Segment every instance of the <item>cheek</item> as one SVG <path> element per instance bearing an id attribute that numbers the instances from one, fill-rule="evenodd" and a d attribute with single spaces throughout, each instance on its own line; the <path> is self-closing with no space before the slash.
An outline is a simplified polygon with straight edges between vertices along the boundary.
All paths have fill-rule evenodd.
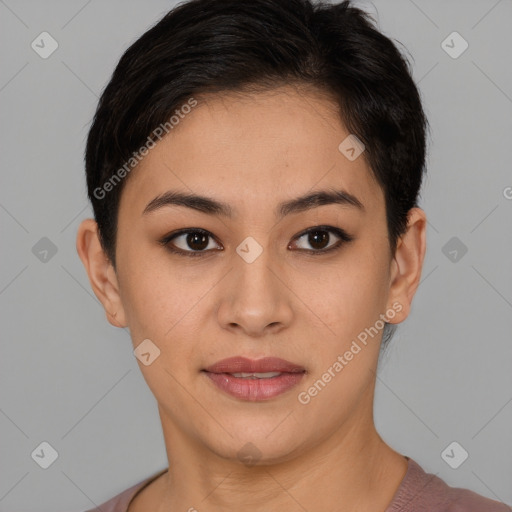
<path id="1" fill-rule="evenodd" d="M 294 280 L 294 289 L 307 306 L 338 335 L 345 339 L 349 336 L 356 334 L 362 329 L 373 323 L 385 309 L 387 294 L 387 273 L 385 263 L 382 259 L 371 256 L 371 249 L 361 248 L 334 263 L 327 265 L 317 265 L 313 272 L 299 272 Z"/>
<path id="2" fill-rule="evenodd" d="M 201 297 L 200 290 L 195 290 L 184 281 L 182 272 L 173 272 L 166 258 L 147 258 L 147 252 L 140 250 L 132 250 L 125 252 L 119 262 L 121 297 L 127 317 L 127 321 L 134 339 L 143 338 L 152 338 L 164 342 L 171 335 L 173 327 L 180 321 Z"/>
<path id="3" fill-rule="evenodd" d="M 311 308 L 326 323 L 319 331 L 322 335 L 312 357 L 314 370 L 304 390 L 307 399 L 310 392 L 313 397 L 305 410 L 314 417 L 322 416 L 326 422 L 334 422 L 342 418 L 350 416 L 351 412 L 363 399 L 368 390 L 377 366 L 383 325 L 378 315 L 385 313 L 386 303 L 386 268 L 383 262 L 374 258 L 354 257 L 337 268 L 331 267 L 329 274 L 328 286 L 318 286 L 319 281 L 310 280 L 308 299 L 313 300 Z M 309 289 L 305 286 L 303 294 Z"/>
<path id="4" fill-rule="evenodd" d="M 168 402 L 168 395 L 179 395 L 180 384 L 188 381 L 192 367 L 183 362 L 195 362 L 198 356 L 194 353 L 197 348 L 200 326 L 198 315 L 199 308 L 195 308 L 205 291 L 192 289 L 180 282 L 180 278 L 174 273 L 147 262 L 139 261 L 138 264 L 126 264 L 123 268 L 123 278 L 122 298 L 125 309 L 132 342 L 135 349 L 143 340 L 149 339 L 160 351 L 154 362 L 147 366 L 139 361 L 139 367 L 149 387 L 159 402 Z M 170 406 L 178 411 L 184 405 L 177 399 L 170 402 Z M 135 257 L 131 262 L 137 262 Z"/>

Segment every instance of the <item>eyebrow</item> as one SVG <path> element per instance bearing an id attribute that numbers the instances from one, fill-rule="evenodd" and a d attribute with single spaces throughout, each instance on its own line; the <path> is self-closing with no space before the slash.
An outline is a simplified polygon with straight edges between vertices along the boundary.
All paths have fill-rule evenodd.
<path id="1" fill-rule="evenodd" d="M 166 206 L 182 206 L 193 209 L 209 215 L 219 215 L 229 218 L 233 218 L 233 209 L 229 204 L 204 196 L 176 191 L 171 190 L 156 197 L 148 203 L 144 210 L 142 215 L 148 214 Z M 351 194 L 343 190 L 335 190 L 331 189 L 312 192 L 294 199 L 285 201 L 279 204 L 276 209 L 275 213 L 278 218 L 294 213 L 306 211 L 324 205 L 337 204 L 345 206 L 355 207 L 361 211 L 365 210 L 364 206 L 358 198 Z"/>

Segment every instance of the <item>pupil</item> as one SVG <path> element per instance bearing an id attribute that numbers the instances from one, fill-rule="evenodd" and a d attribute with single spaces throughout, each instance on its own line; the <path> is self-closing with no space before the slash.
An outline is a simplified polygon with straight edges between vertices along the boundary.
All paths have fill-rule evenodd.
<path id="1" fill-rule="evenodd" d="M 325 231 L 315 231 L 310 233 L 309 238 L 309 242 L 311 246 L 318 249 L 322 249 L 325 244 L 322 243 L 328 241 L 329 236 L 327 232 Z M 316 246 L 318 245 L 322 246 L 320 247 Z"/>
<path id="2" fill-rule="evenodd" d="M 208 236 L 204 234 L 200 233 L 191 233 L 193 234 L 189 234 L 187 238 L 187 242 L 192 249 L 199 250 L 206 248 L 208 245 Z M 199 247 L 195 246 L 195 244 L 199 244 Z"/>

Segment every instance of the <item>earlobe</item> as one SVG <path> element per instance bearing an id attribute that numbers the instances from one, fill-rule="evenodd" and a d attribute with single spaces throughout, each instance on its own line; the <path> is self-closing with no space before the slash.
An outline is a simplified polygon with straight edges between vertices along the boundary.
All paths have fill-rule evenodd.
<path id="1" fill-rule="evenodd" d="M 114 268 L 102 248 L 99 236 L 97 223 L 92 219 L 85 219 L 80 225 L 78 229 L 76 243 L 76 249 L 88 275 L 91 286 L 96 296 L 102 304 L 106 313 L 107 319 L 113 326 L 120 327 L 126 327 L 126 321 L 125 314 L 119 292 L 119 287 L 117 277 Z"/>
<path id="2" fill-rule="evenodd" d="M 392 262 L 389 302 L 388 307 L 392 307 L 395 302 L 401 304 L 401 310 L 390 323 L 399 323 L 406 319 L 409 314 L 413 298 L 419 285 L 421 276 L 426 247 L 426 217 L 425 212 L 421 209 L 417 207 L 409 210 L 407 230 L 398 241 L 394 258 Z"/>

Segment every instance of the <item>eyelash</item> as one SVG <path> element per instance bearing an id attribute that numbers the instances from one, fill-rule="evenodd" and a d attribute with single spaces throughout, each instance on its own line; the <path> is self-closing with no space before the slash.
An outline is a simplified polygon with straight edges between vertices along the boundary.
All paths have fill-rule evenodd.
<path id="1" fill-rule="evenodd" d="M 315 255 L 322 255 L 337 250 L 341 249 L 342 246 L 354 240 L 354 238 L 342 229 L 331 226 L 322 225 L 310 228 L 298 234 L 294 239 L 294 241 L 303 237 L 304 236 L 316 231 L 333 233 L 341 239 L 338 242 L 332 246 L 326 249 L 315 250 L 303 249 L 298 250 Z M 199 228 L 188 228 L 170 234 L 164 237 L 159 243 L 172 253 L 187 257 L 194 257 L 203 256 L 211 250 L 193 251 L 187 251 L 180 249 L 173 248 L 170 244 L 171 241 L 180 236 L 186 234 L 199 234 L 214 238 L 210 232 Z"/>

